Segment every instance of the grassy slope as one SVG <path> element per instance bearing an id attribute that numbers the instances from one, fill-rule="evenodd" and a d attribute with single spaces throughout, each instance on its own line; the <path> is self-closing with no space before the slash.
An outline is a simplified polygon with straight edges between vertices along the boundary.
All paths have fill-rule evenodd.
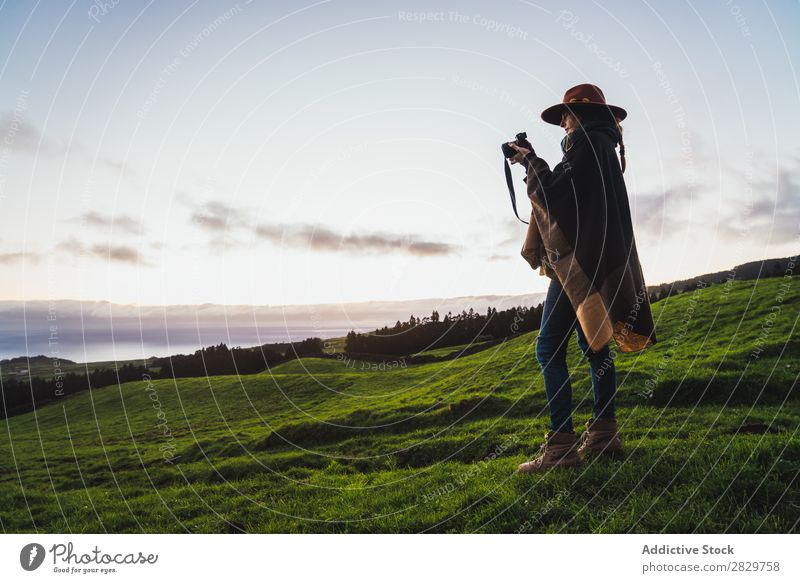
<path id="1" fill-rule="evenodd" d="M 345 531 L 624 532 L 628 531 L 785 532 L 799 528 L 800 500 L 796 481 L 800 457 L 800 401 L 795 390 L 799 365 L 796 321 L 800 299 L 800 278 L 738 283 L 682 294 L 654 305 L 660 344 L 640 354 L 617 355 L 618 415 L 628 452 L 619 460 L 592 460 L 582 468 L 521 477 L 513 474 L 516 465 L 535 452 L 547 427 L 547 409 L 531 333 L 456 361 L 365 371 L 358 362 L 302 358 L 260 375 L 154 381 L 149 393 L 144 381 L 82 393 L 0 424 L 0 522 L 4 531 L 140 532 Z M 592 389 L 574 339 L 570 346 L 577 425 L 589 417 Z M 735 436 L 730 432 L 746 420 L 773 423 L 774 433 Z M 174 439 L 165 438 L 157 427 L 158 405 Z M 175 463 L 165 463 L 159 446 L 174 445 Z"/>
<path id="2" fill-rule="evenodd" d="M 432 349 L 421 351 L 413 356 L 425 356 L 448 357 L 455 356 L 467 349 L 474 349 L 483 345 L 487 345 L 491 344 L 491 341 L 487 342 L 478 342 Z"/>

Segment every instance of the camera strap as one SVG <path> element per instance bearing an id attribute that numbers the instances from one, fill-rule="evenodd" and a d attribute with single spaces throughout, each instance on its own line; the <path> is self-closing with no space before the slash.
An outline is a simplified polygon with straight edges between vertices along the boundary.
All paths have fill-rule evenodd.
<path id="1" fill-rule="evenodd" d="M 505 175 L 509 192 L 512 208 L 516 217 L 524 224 L 528 224 L 528 222 L 521 219 L 518 213 L 516 201 L 516 197 L 513 182 L 513 178 L 510 166 L 506 158 L 504 158 L 505 171 Z"/>

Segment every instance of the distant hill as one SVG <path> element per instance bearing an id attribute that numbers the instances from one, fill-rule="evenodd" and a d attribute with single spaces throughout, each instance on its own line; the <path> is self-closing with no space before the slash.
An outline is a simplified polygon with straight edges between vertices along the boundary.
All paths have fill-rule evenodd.
<path id="1" fill-rule="evenodd" d="M 54 360 L 64 364 L 76 364 L 75 362 L 68 359 L 59 359 L 50 357 L 43 355 L 29 357 L 23 356 L 0 360 L 0 365 L 33 365 L 52 364 Z"/>
<path id="2" fill-rule="evenodd" d="M 649 293 L 656 293 L 662 290 L 671 288 L 678 291 L 693 287 L 701 281 L 708 283 L 721 283 L 729 280 L 734 281 L 743 281 L 769 277 L 776 277 L 784 275 L 789 270 L 797 274 L 797 258 L 786 257 L 758 260 L 738 265 L 729 270 L 703 274 L 686 279 L 673 281 L 673 282 L 647 286 Z"/>

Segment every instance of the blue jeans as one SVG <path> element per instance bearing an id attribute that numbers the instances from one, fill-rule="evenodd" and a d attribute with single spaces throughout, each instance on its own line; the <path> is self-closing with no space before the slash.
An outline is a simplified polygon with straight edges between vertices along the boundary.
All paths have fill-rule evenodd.
<path id="1" fill-rule="evenodd" d="M 536 342 L 536 357 L 542 369 L 546 395 L 550 413 L 551 427 L 553 431 L 573 432 L 572 415 L 572 389 L 566 361 L 567 349 L 573 330 L 577 328 L 577 342 L 583 354 L 588 359 L 592 375 L 592 383 L 594 398 L 593 414 L 595 419 L 600 418 L 613 419 L 615 415 L 614 400 L 616 388 L 616 378 L 613 357 L 607 345 L 597 352 L 592 351 L 581 328 L 569 299 L 558 281 L 552 279 L 543 306 L 542 323 Z"/>

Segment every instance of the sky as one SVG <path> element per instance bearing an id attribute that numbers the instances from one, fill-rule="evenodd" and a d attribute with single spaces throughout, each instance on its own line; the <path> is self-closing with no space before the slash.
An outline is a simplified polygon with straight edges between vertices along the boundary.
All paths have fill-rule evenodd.
<path id="1" fill-rule="evenodd" d="M 549 283 L 519 256 L 526 227 L 512 217 L 499 145 L 525 129 L 538 153 L 552 165 L 560 161 L 561 128 L 545 124 L 538 115 L 574 85 L 587 82 L 601 86 L 609 102 L 625 108 L 626 180 L 642 269 L 648 285 L 730 268 L 750 260 L 795 255 L 800 244 L 800 136 L 796 122 L 800 91 L 794 57 L 800 54 L 800 5 L 796 2 L 440 2 L 227 2 L 149 1 L 0 2 L 0 278 L 0 300 L 98 300 L 137 305 L 192 304 L 311 304 L 543 292 Z M 524 193 L 521 169 L 515 166 L 519 194 Z"/>

